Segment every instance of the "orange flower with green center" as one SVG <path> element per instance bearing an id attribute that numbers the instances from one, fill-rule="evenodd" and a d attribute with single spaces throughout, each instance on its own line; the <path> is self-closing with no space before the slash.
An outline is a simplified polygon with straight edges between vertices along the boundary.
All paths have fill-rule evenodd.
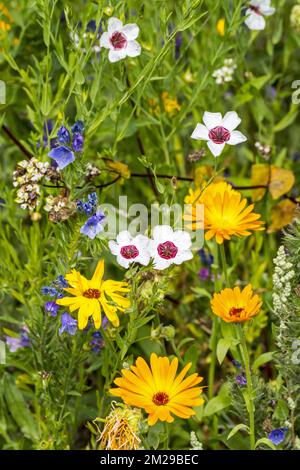
<path id="1" fill-rule="evenodd" d="M 123 377 L 118 378 L 113 382 L 119 387 L 109 390 L 115 396 L 121 397 L 125 404 L 145 409 L 148 414 L 148 425 L 154 425 L 158 420 L 162 421 L 173 422 L 174 418 L 171 413 L 186 420 L 196 413 L 192 408 L 202 405 L 204 401 L 200 396 L 202 392 L 202 387 L 195 387 L 204 379 L 195 373 L 185 378 L 187 372 L 190 368 L 192 364 L 188 363 L 176 377 L 178 365 L 178 359 L 174 358 L 171 363 L 167 357 L 158 357 L 154 352 L 150 358 L 150 368 L 143 358 L 139 357 L 136 361 L 135 365 L 131 366 L 131 370 L 123 369 L 122 372 Z"/>
<path id="2" fill-rule="evenodd" d="M 192 222 L 190 226 L 194 231 L 204 226 L 205 231 L 206 229 L 205 239 L 208 240 L 215 237 L 217 243 L 222 244 L 224 240 L 228 240 L 233 236 L 246 236 L 251 234 L 251 231 L 260 231 L 265 229 L 262 226 L 264 222 L 257 220 L 262 216 L 253 212 L 254 204 L 247 205 L 247 200 L 242 198 L 241 194 L 232 188 L 232 186 L 225 182 L 218 182 L 210 185 L 202 191 L 199 189 L 194 192 L 190 190 L 190 194 L 185 199 L 185 203 L 192 204 L 191 213 L 184 216 L 185 220 Z M 204 220 L 197 220 L 197 204 L 204 204 Z"/>
<path id="3" fill-rule="evenodd" d="M 253 293 L 251 284 L 249 284 L 241 291 L 239 287 L 235 287 L 234 289 L 226 288 L 219 293 L 215 293 L 211 302 L 211 307 L 214 314 L 222 318 L 225 322 L 232 323 L 238 323 L 246 321 L 258 314 L 262 304 L 261 298 Z"/>
<path id="4" fill-rule="evenodd" d="M 66 297 L 56 300 L 57 305 L 68 306 L 71 312 L 78 310 L 78 325 L 79 329 L 84 329 L 87 325 L 89 317 L 92 317 L 96 328 L 100 328 L 101 324 L 101 313 L 102 309 L 108 320 L 115 326 L 119 326 L 119 319 L 117 313 L 118 310 L 122 312 L 126 310 L 130 305 L 130 300 L 122 296 L 120 293 L 130 292 L 129 291 L 127 282 L 122 282 L 110 280 L 103 281 L 104 267 L 104 261 L 99 261 L 91 281 L 87 279 L 74 269 L 69 273 L 65 277 L 68 283 L 71 287 L 64 288 L 65 291 L 73 295 L 73 297 Z"/>

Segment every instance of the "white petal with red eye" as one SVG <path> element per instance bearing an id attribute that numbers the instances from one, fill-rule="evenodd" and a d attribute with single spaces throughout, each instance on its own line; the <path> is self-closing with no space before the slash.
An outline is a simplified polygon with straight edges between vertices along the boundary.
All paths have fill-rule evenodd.
<path id="1" fill-rule="evenodd" d="M 100 47 L 103 47 L 109 49 L 112 47 L 110 41 L 110 37 L 108 32 L 104 32 L 100 38 Z"/>
<path id="2" fill-rule="evenodd" d="M 141 47 L 139 43 L 133 40 L 132 42 L 131 40 L 127 43 L 126 52 L 127 56 L 132 57 L 136 57 L 140 55 L 141 53 Z"/>
<path id="3" fill-rule="evenodd" d="M 217 144 L 211 141 L 208 141 L 207 144 L 210 150 L 215 157 L 219 156 L 222 152 L 225 146 L 225 143 L 219 144 Z"/>
<path id="4" fill-rule="evenodd" d="M 232 131 L 231 134 L 229 141 L 227 143 L 231 145 L 236 145 L 241 143 L 247 140 L 246 136 L 239 131 Z"/>
<path id="5" fill-rule="evenodd" d="M 179 230 L 178 230 L 174 232 L 173 237 L 173 241 L 176 246 L 180 246 L 181 249 L 185 250 L 189 250 L 192 244 L 190 234 L 187 232 Z"/>
<path id="6" fill-rule="evenodd" d="M 223 119 L 223 127 L 230 131 L 234 130 L 241 122 L 241 120 L 237 113 L 235 111 L 231 111 L 226 113 Z"/>
<path id="7" fill-rule="evenodd" d="M 173 264 L 180 264 L 186 260 L 192 259 L 193 255 L 190 249 L 191 245 L 191 239 L 189 233 L 181 230 L 174 231 L 170 226 L 164 225 L 155 227 L 153 233 L 153 240 L 150 239 L 149 250 L 154 260 L 154 268 L 160 270 L 166 269 Z M 170 258 L 165 258 L 165 256 L 170 256 Z"/>
<path id="8" fill-rule="evenodd" d="M 108 34 L 111 36 L 114 32 L 119 31 L 122 29 L 123 25 L 122 21 L 117 18 L 113 17 L 110 17 L 108 21 Z"/>
<path id="9" fill-rule="evenodd" d="M 124 33 L 125 34 L 128 41 L 132 41 L 136 39 L 138 36 L 139 32 L 139 28 L 135 23 L 131 23 L 131 24 L 124 25 L 122 28 L 122 33 Z"/>
<path id="10" fill-rule="evenodd" d="M 208 131 L 207 127 L 202 124 L 200 124 L 198 123 L 191 136 L 191 138 L 198 140 L 209 140 Z"/>
<path id="11" fill-rule="evenodd" d="M 143 235 L 132 236 L 129 231 L 121 231 L 117 236 L 115 241 L 109 241 L 109 246 L 111 253 L 117 256 L 117 262 L 123 267 L 127 269 L 131 263 L 135 262 L 141 264 L 145 266 L 149 264 L 150 260 L 149 243 L 149 238 Z"/>
<path id="12" fill-rule="evenodd" d="M 203 117 L 203 121 L 205 125 L 209 130 L 214 128 L 218 126 L 222 126 L 222 117 L 221 113 L 213 113 L 205 111 Z"/>

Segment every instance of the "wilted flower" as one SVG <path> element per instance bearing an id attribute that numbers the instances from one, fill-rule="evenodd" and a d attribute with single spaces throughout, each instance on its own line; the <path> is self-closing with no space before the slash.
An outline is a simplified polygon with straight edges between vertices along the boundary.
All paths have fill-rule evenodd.
<path id="1" fill-rule="evenodd" d="M 270 16 L 274 14 L 275 8 L 271 7 L 271 0 L 251 0 L 248 7 L 246 11 L 246 17 L 245 23 L 249 29 L 254 30 L 262 30 L 265 28 L 266 24 L 264 16 Z"/>
<path id="2" fill-rule="evenodd" d="M 141 411 L 136 408 L 131 408 L 123 405 L 119 405 L 112 410 L 105 420 L 104 428 L 99 438 L 100 444 L 100 448 L 103 450 L 137 450 L 141 442 L 140 438 L 138 436 L 139 428 L 139 424 L 141 420 Z"/>
<path id="3" fill-rule="evenodd" d="M 204 401 L 200 396 L 202 392 L 202 388 L 196 386 L 204 379 L 195 373 L 184 379 L 187 372 L 190 368 L 192 364 L 188 363 L 176 378 L 178 359 L 174 358 L 170 363 L 168 357 L 159 357 L 153 352 L 150 358 L 150 368 L 142 356 L 137 359 L 135 365 L 130 367 L 131 371 L 124 369 L 122 371 L 122 377 L 115 379 L 114 383 L 119 387 L 110 390 L 112 395 L 120 397 L 127 405 L 134 406 L 145 409 L 148 414 L 148 424 L 152 427 L 158 420 L 170 423 L 175 420 L 171 413 L 184 419 L 187 419 L 196 414 L 192 407 L 201 406 Z"/>
<path id="4" fill-rule="evenodd" d="M 210 150 L 215 157 L 219 156 L 222 152 L 226 144 L 232 145 L 236 145 L 247 140 L 247 138 L 239 131 L 235 130 L 238 125 L 240 124 L 241 120 L 235 111 L 227 112 L 223 118 L 221 113 L 212 113 L 206 111 L 203 116 L 203 121 L 205 125 L 198 123 L 190 138 L 198 140 L 206 140 Z"/>
<path id="5" fill-rule="evenodd" d="M 127 269 L 131 263 L 136 262 L 146 266 L 149 264 L 150 259 L 150 255 L 148 245 L 149 245 L 149 241 L 148 237 L 142 235 L 138 235 L 134 237 L 127 231 L 121 231 L 117 236 L 116 241 L 109 241 L 109 247 L 113 255 L 117 256 L 117 262 L 122 266 Z"/>
<path id="6" fill-rule="evenodd" d="M 191 251 L 191 239 L 189 233 L 181 230 L 173 231 L 172 227 L 165 225 L 156 226 L 153 231 L 153 238 L 149 242 L 149 249 L 154 261 L 154 268 L 160 270 L 168 268 L 173 263 L 178 265 L 193 258 L 193 255 Z"/>
<path id="7" fill-rule="evenodd" d="M 105 217 L 104 213 L 98 211 L 88 219 L 84 225 L 80 228 L 80 233 L 81 233 L 89 237 L 90 239 L 94 239 L 98 234 L 104 230 L 102 223 L 104 221 Z"/>
<path id="8" fill-rule="evenodd" d="M 122 282 L 110 280 L 103 281 L 104 267 L 104 261 L 99 261 L 94 274 L 90 281 L 73 268 L 65 277 L 71 287 L 63 289 L 72 295 L 72 297 L 65 297 L 57 300 L 57 305 L 69 306 L 71 312 L 78 310 L 78 319 L 79 329 L 84 329 L 88 323 L 88 319 L 92 316 L 96 328 L 99 329 L 101 325 L 101 307 L 109 321 L 115 326 L 119 326 L 119 320 L 117 315 L 117 311 L 125 311 L 130 305 L 130 300 L 122 296 L 121 293 L 127 293 L 129 290 L 126 282 Z"/>
<path id="9" fill-rule="evenodd" d="M 123 59 L 127 56 L 131 57 L 135 57 L 141 54 L 141 46 L 134 40 L 138 37 L 139 31 L 139 27 L 134 23 L 125 25 L 118 19 L 114 17 L 108 19 L 108 31 L 103 33 L 100 39 L 100 47 L 103 47 L 109 49 L 108 57 L 110 62 L 116 62 Z"/>
<path id="10" fill-rule="evenodd" d="M 75 202 L 69 200 L 69 198 L 63 195 L 54 196 L 50 194 L 46 199 L 46 203 L 44 207 L 44 210 L 49 213 L 49 220 L 52 222 L 58 222 L 66 220 L 73 215 L 76 211 L 76 206 Z"/>
<path id="11" fill-rule="evenodd" d="M 278 428 L 271 431 L 268 435 L 269 440 L 276 446 L 280 444 L 284 441 L 286 433 L 288 429 L 287 427 L 281 427 L 283 428 Z"/>
<path id="12" fill-rule="evenodd" d="M 63 333 L 67 333 L 73 336 L 76 334 L 77 328 L 77 320 L 72 317 L 72 316 L 65 312 L 61 316 L 61 326 L 59 329 L 59 335 L 62 335 Z"/>
<path id="13" fill-rule="evenodd" d="M 239 287 L 235 287 L 234 289 L 228 288 L 223 289 L 220 293 L 215 293 L 211 302 L 211 307 L 214 314 L 222 318 L 225 322 L 234 323 L 238 323 L 246 321 L 252 318 L 258 314 L 262 304 L 261 298 L 253 293 L 251 284 L 249 284 L 241 291 Z"/>

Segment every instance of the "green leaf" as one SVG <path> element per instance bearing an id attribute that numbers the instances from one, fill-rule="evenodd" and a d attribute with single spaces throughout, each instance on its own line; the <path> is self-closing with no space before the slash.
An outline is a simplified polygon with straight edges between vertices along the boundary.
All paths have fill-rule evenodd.
<path id="1" fill-rule="evenodd" d="M 226 395 L 222 394 L 216 397 L 212 398 L 207 404 L 205 407 L 204 414 L 207 417 L 219 412 L 231 405 L 231 398 L 229 395 L 225 394 Z"/>
<path id="2" fill-rule="evenodd" d="M 248 426 L 242 423 L 237 425 L 236 425 L 231 431 L 228 435 L 227 440 L 228 440 L 234 436 L 238 431 L 243 430 L 247 431 L 249 434 L 249 430 L 250 431 Z"/>
<path id="3" fill-rule="evenodd" d="M 15 384 L 11 377 L 5 374 L 4 385 L 4 394 L 8 409 L 10 412 L 14 420 L 20 428 L 25 437 L 35 441 L 39 440 L 39 433 L 37 425 L 31 413 L 30 412 L 26 402 L 24 399 L 22 394 Z"/>
<path id="4" fill-rule="evenodd" d="M 255 450 L 259 445 L 264 444 L 273 450 L 276 450 L 276 448 L 272 442 L 267 438 L 260 438 L 257 442 L 256 440 L 255 446 Z"/>
<path id="5" fill-rule="evenodd" d="M 272 360 L 273 358 L 274 352 L 268 352 L 261 354 L 254 362 L 252 366 L 252 367 L 254 371 L 264 364 Z"/>
<path id="6" fill-rule="evenodd" d="M 224 360 L 229 349 L 232 343 L 231 339 L 226 339 L 222 338 L 218 341 L 216 353 L 220 365 L 223 361 Z"/>
<path id="7" fill-rule="evenodd" d="M 276 124 L 274 128 L 274 132 L 278 132 L 283 130 L 292 124 L 296 118 L 298 114 L 298 107 L 294 105 L 293 107 L 292 105 L 288 113 Z"/>

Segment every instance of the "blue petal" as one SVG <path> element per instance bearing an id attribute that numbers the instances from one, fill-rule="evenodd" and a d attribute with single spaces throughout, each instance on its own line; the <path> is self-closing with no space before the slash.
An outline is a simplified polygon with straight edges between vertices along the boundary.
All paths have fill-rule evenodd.
<path id="1" fill-rule="evenodd" d="M 64 146 L 53 148 L 48 154 L 49 157 L 55 160 L 60 170 L 64 168 L 71 163 L 74 162 L 75 158 L 74 154 L 69 148 Z"/>

